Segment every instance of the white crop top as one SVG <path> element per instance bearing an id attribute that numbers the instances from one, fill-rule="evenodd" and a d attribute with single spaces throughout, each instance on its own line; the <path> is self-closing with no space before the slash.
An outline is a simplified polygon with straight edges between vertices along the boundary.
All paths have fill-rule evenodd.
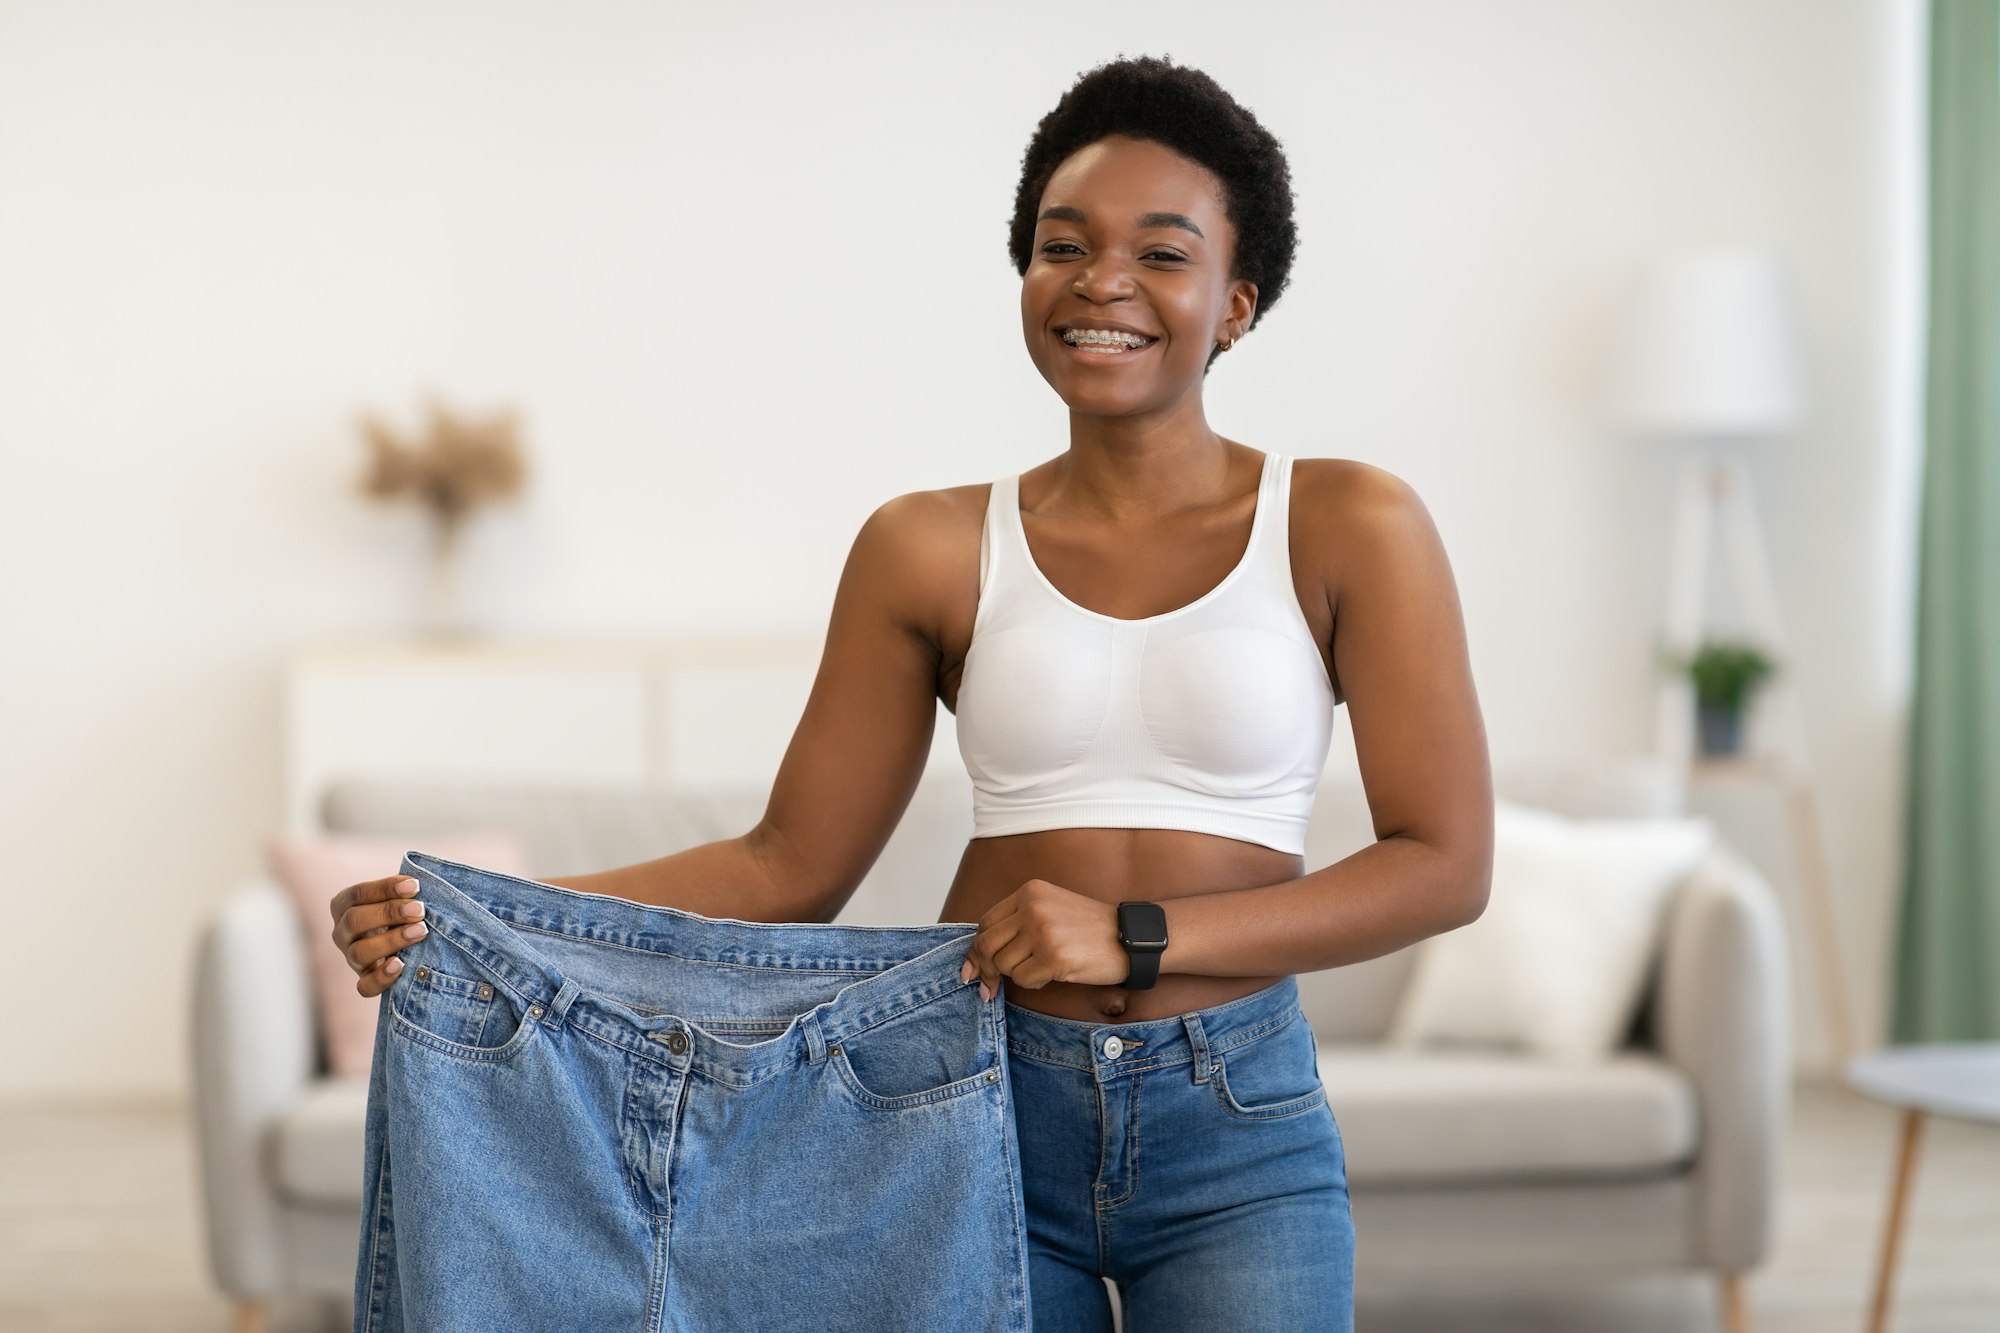
<path id="1" fill-rule="evenodd" d="M 1018 476 L 996 480 L 991 489 L 982 535 L 980 593 L 956 703 L 956 736 L 974 788 L 974 838 L 1070 827 L 1173 828 L 1213 833 L 1302 855 L 1307 823 L 1328 754 L 1334 709 L 1332 686 L 1293 587 L 1288 538 L 1291 457 L 1266 453 L 1249 544 L 1238 564 L 1209 593 L 1178 609 L 1134 621 L 1107 616 L 1074 604 L 1050 583 L 1032 559 L 1019 513 Z"/>

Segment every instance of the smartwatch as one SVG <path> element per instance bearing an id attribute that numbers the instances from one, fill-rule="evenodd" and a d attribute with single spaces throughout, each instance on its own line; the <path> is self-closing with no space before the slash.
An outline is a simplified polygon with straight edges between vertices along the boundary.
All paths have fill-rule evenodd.
<path id="1" fill-rule="evenodd" d="M 1158 903 L 1143 901 L 1125 901 L 1118 904 L 1117 915 L 1119 940 L 1130 958 L 1129 976 L 1123 984 L 1126 989 L 1146 989 L 1154 986 L 1158 978 L 1160 956 L 1168 945 L 1165 911 Z"/>

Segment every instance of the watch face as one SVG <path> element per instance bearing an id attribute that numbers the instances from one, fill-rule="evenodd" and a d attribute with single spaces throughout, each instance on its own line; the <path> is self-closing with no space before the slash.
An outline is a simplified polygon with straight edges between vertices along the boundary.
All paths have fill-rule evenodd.
<path id="1" fill-rule="evenodd" d="M 1143 948 L 1164 949 L 1166 942 L 1165 910 L 1157 904 L 1145 902 L 1126 902 L 1119 905 L 1118 916 L 1121 942 L 1128 948 Z"/>

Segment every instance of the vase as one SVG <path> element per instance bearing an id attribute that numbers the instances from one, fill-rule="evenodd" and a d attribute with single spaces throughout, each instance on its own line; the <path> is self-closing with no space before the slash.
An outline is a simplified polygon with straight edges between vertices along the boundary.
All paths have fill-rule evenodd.
<path id="1" fill-rule="evenodd" d="M 1716 757 L 1733 756 L 1740 752 L 1742 711 L 1740 707 L 1717 704 L 1699 703 L 1697 707 L 1697 719 L 1701 750 L 1704 755 Z"/>
<path id="2" fill-rule="evenodd" d="M 477 628 L 467 617 L 461 603 L 462 517 L 446 513 L 435 520 L 430 573 L 419 628 L 422 637 L 435 642 L 459 642 L 477 637 Z"/>

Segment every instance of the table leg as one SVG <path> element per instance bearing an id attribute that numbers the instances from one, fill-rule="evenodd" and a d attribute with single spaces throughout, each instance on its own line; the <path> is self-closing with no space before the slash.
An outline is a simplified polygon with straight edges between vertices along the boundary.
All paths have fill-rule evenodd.
<path id="1" fill-rule="evenodd" d="M 1869 1333 L 1886 1333 L 1891 1287 L 1907 1212 L 1908 1197 L 1915 1174 L 1924 1113 L 1916 1108 L 1906 1108 L 1902 1117 L 1900 1150 L 1874 1296 Z"/>

